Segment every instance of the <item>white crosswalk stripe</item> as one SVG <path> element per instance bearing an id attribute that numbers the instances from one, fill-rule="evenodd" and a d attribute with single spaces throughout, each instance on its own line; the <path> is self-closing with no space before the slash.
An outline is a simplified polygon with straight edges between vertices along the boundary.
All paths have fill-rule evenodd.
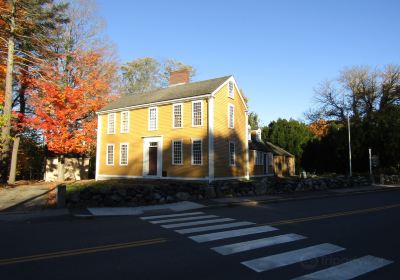
<path id="1" fill-rule="evenodd" d="M 375 270 L 392 263 L 392 261 L 368 255 L 342 264 L 325 269 L 306 275 L 294 279 L 297 280 L 336 280 L 334 279 L 342 280 L 346 280 L 354 278 Z"/>
<path id="2" fill-rule="evenodd" d="M 199 243 L 218 240 L 228 238 L 236 237 L 253 234 L 262 233 L 278 230 L 276 228 L 268 226 L 258 226 L 260 227 L 255 227 L 225 231 L 206 234 L 193 236 L 189 237 L 191 239 Z"/>
<path id="3" fill-rule="evenodd" d="M 234 219 L 228 218 L 219 218 L 221 219 L 203 220 L 191 222 L 182 223 L 172 224 L 163 225 L 160 227 L 167 228 L 171 228 L 184 227 L 196 225 L 210 224 L 214 223 L 218 223 L 234 221 Z"/>
<path id="4" fill-rule="evenodd" d="M 190 213 L 172 214 L 164 215 L 152 216 L 148 216 L 142 217 L 139 219 L 145 220 L 149 220 L 163 218 L 181 217 L 185 216 L 200 215 L 205 214 L 202 212 L 190 212 Z"/>
<path id="5" fill-rule="evenodd" d="M 230 223 L 214 225 L 201 227 L 190 228 L 186 229 L 176 230 L 175 231 L 181 234 L 195 233 L 207 231 L 223 229 L 238 227 L 252 225 L 256 224 L 255 223 L 249 222 L 236 222 L 234 223 Z"/>
<path id="6" fill-rule="evenodd" d="M 269 226 L 256 226 L 254 222 L 240 221 L 232 222 L 236 219 L 219 217 L 215 215 L 208 215 L 203 212 L 190 212 L 186 213 L 174 214 L 140 217 L 145 220 L 153 224 L 160 224 L 161 227 L 167 229 L 175 229 L 175 232 L 182 234 L 199 233 L 208 231 L 225 230 L 221 231 L 191 236 L 189 238 L 199 243 L 214 241 L 274 231 L 279 229 Z M 318 258 L 345 250 L 345 248 L 329 243 L 325 243 L 316 245 L 250 260 L 241 262 L 244 265 L 256 272 L 262 272 Z M 383 267 L 393 263 L 392 261 L 368 255 L 344 263 L 295 278 L 294 280 L 343 280 L 352 279 Z M 218 246 L 211 248 L 214 251 L 224 256 L 296 241 L 308 238 L 294 233 L 285 234 Z M 232 229 L 236 227 L 243 227 L 245 228 Z"/>
<path id="7" fill-rule="evenodd" d="M 211 215 L 205 215 L 203 216 L 188 217 L 182 218 L 178 218 L 162 220 L 150 221 L 149 222 L 153 224 L 158 224 L 174 222 L 188 221 L 193 220 L 209 219 L 213 218 L 217 218 L 219 216 Z"/>
<path id="8" fill-rule="evenodd" d="M 223 255 L 228 255 L 246 251 L 275 245 L 285 243 L 291 242 L 307 238 L 297 234 L 285 234 L 283 235 L 276 236 L 265 238 L 259 239 L 243 242 L 226 245 L 212 248 L 211 249 Z"/>
<path id="9" fill-rule="evenodd" d="M 346 249 L 332 244 L 326 243 L 308 247 L 296 250 L 278 254 L 260 258 L 255 259 L 247 261 L 241 262 L 244 265 L 257 272 L 261 272 L 284 266 L 285 266 L 299 262 L 305 261 L 341 251 Z"/>

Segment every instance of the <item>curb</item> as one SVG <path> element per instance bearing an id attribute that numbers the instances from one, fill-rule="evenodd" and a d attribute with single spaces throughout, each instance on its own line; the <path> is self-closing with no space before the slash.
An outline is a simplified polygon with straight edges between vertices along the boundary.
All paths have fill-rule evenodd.
<path id="1" fill-rule="evenodd" d="M 399 191 L 400 187 L 391 187 L 389 188 L 384 188 L 372 190 L 355 191 L 344 193 L 327 194 L 296 197 L 281 198 L 262 200 L 247 201 L 239 202 L 235 202 L 223 203 L 219 204 L 205 205 L 205 207 L 210 209 L 215 208 L 228 207 L 244 205 L 248 205 L 252 203 L 275 203 L 295 201 L 307 200 L 323 198 L 328 198 L 341 197 L 365 194 L 377 192 L 382 192 Z"/>

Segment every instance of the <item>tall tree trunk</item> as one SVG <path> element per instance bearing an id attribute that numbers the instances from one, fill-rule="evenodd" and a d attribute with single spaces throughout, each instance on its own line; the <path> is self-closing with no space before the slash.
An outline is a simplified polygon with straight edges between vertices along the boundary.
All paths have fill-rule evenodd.
<path id="1" fill-rule="evenodd" d="M 7 177 L 8 168 L 10 145 L 11 118 L 12 108 L 12 97 L 13 75 L 14 62 L 15 40 L 14 34 L 15 30 L 16 4 L 16 0 L 10 0 L 11 6 L 10 31 L 10 34 L 8 40 L 8 47 L 7 62 L 5 86 L 5 101 L 3 110 L 3 114 L 7 117 L 5 125 L 2 128 L 1 135 L 2 145 L 1 158 L 2 176 L 1 180 L 5 181 L 6 175 Z"/>
<path id="2" fill-rule="evenodd" d="M 17 163 L 17 157 L 19 146 L 20 141 L 20 137 L 18 135 L 16 138 L 15 136 L 12 153 L 12 157 L 10 169 L 10 172 L 8 180 L 8 184 L 11 184 L 9 185 L 15 184 L 16 171 Z"/>
<path id="3" fill-rule="evenodd" d="M 57 170 L 58 168 L 57 181 L 59 182 L 63 182 L 65 178 L 65 160 L 64 155 L 59 155 L 58 157 L 58 161 Z"/>

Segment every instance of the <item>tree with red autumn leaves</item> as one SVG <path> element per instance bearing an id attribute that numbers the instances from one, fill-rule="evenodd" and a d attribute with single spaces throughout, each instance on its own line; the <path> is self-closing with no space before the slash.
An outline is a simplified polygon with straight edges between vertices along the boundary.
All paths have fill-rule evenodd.
<path id="1" fill-rule="evenodd" d="M 101 108 L 113 98 L 112 84 L 116 79 L 116 63 L 105 61 L 101 51 L 89 51 L 72 53 L 73 63 L 68 65 L 68 71 L 61 69 L 58 64 L 48 64 L 43 66 L 45 75 L 41 78 L 32 80 L 33 89 L 30 94 L 30 103 L 34 109 L 34 116 L 26 120 L 29 126 L 40 131 L 43 136 L 48 149 L 59 156 L 59 181 L 64 180 L 63 167 L 64 156 L 71 153 L 84 154 L 89 152 L 94 148 L 96 136 L 97 118 L 95 112 Z"/>

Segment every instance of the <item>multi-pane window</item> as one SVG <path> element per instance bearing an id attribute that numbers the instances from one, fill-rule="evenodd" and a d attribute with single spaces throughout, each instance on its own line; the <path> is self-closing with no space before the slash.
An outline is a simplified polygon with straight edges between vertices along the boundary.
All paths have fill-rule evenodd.
<path id="1" fill-rule="evenodd" d="M 192 126 L 202 126 L 202 101 L 195 101 L 193 102 L 192 103 Z"/>
<path id="2" fill-rule="evenodd" d="M 120 146 L 120 165 L 128 165 L 128 144 L 126 143 L 121 143 Z"/>
<path id="3" fill-rule="evenodd" d="M 234 83 L 231 81 L 229 81 L 228 84 L 228 97 L 233 98 L 234 98 Z"/>
<path id="4" fill-rule="evenodd" d="M 234 166 L 235 164 L 235 156 L 236 158 L 235 151 L 235 143 L 233 142 L 229 142 L 229 162 L 230 166 Z"/>
<path id="5" fill-rule="evenodd" d="M 148 129 L 151 130 L 157 130 L 157 107 L 150 107 L 149 110 L 149 116 Z"/>
<path id="6" fill-rule="evenodd" d="M 234 128 L 234 105 L 232 104 L 228 104 L 228 127 L 230 128 Z"/>
<path id="7" fill-rule="evenodd" d="M 195 165 L 201 165 L 202 163 L 202 140 L 192 140 L 192 164 Z"/>
<path id="8" fill-rule="evenodd" d="M 174 104 L 173 107 L 173 128 L 179 128 L 183 127 L 183 104 Z"/>
<path id="9" fill-rule="evenodd" d="M 182 140 L 173 140 L 172 143 L 172 164 L 177 165 L 179 165 L 183 163 L 183 149 Z"/>
<path id="10" fill-rule="evenodd" d="M 113 165 L 114 163 L 114 144 L 107 144 L 106 157 L 106 165 Z"/>
<path id="11" fill-rule="evenodd" d="M 263 165 L 263 152 L 260 151 L 256 151 L 256 155 L 255 164 L 258 165 Z"/>
<path id="12" fill-rule="evenodd" d="M 114 113 L 109 113 L 108 116 L 108 122 L 107 133 L 110 134 L 115 134 L 115 124 L 116 114 Z"/>
<path id="13" fill-rule="evenodd" d="M 129 112 L 127 111 L 123 111 L 125 112 L 121 112 L 121 133 L 128 133 L 129 131 Z"/>

